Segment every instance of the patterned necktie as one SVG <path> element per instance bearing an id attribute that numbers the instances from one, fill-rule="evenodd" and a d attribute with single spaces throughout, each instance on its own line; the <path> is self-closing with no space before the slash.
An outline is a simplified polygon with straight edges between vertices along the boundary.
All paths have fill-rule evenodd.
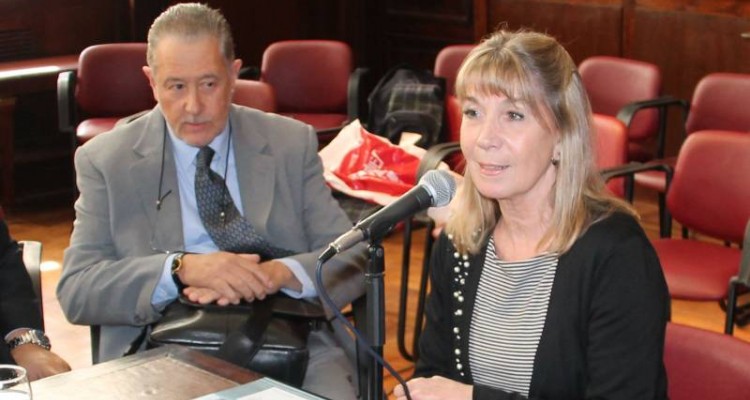
<path id="1" fill-rule="evenodd" d="M 263 237 L 257 233 L 250 223 L 240 214 L 233 201 L 223 178 L 209 167 L 215 151 L 207 146 L 201 148 L 196 158 L 195 189 L 198 209 L 203 225 L 214 242 L 221 250 L 236 253 L 258 253 L 263 260 L 281 258 L 294 254 L 294 252 L 272 246 Z"/>

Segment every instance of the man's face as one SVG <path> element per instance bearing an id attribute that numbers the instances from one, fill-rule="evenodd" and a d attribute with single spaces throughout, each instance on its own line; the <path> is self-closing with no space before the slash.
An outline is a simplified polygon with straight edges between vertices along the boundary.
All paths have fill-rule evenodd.
<path id="1" fill-rule="evenodd" d="M 168 35 L 161 39 L 154 50 L 154 65 L 143 69 L 149 80 L 155 97 L 168 123 L 178 138 L 190 145 L 200 147 L 207 145 L 222 131 L 226 123 L 236 78 L 241 65 L 240 59 L 229 63 L 221 53 L 219 40 L 211 35 L 203 35 L 193 38 L 183 38 L 176 35 Z"/>

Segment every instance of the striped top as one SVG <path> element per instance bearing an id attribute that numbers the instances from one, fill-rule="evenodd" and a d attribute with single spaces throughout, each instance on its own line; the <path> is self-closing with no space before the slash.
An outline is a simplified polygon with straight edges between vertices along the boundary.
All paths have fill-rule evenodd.
<path id="1" fill-rule="evenodd" d="M 527 260 L 511 262 L 506 262 L 497 258 L 495 248 L 494 239 L 490 238 L 483 271 L 480 277 L 475 306 L 470 326 L 469 347 L 469 361 L 475 383 L 519 393 L 528 396 L 535 355 L 544 326 L 552 286 L 558 261 L 558 254 L 546 253 Z"/>

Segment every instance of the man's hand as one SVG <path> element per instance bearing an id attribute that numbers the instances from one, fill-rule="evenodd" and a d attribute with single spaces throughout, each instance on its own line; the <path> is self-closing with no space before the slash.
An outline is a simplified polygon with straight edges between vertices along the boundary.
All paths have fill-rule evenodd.
<path id="1" fill-rule="evenodd" d="M 205 254 L 187 254 L 182 258 L 183 266 L 178 273 L 180 280 L 187 286 L 209 289 L 221 298 L 226 300 L 227 304 L 237 304 L 243 299 L 250 302 L 256 298 L 263 299 L 275 284 L 263 269 L 259 268 L 260 257 L 255 254 L 235 254 L 227 252 L 216 252 Z"/>
<path id="2" fill-rule="evenodd" d="M 228 282 L 226 283 L 233 291 L 235 287 L 241 288 L 245 287 L 250 288 L 250 292 L 231 291 L 227 292 L 219 290 L 217 286 L 211 286 L 203 284 L 193 283 L 195 281 L 186 281 L 183 277 L 184 266 L 179 275 L 182 282 L 189 285 L 183 292 L 190 300 L 202 304 L 207 304 L 215 302 L 219 305 L 238 304 L 241 299 L 252 301 L 257 298 L 262 300 L 268 295 L 276 293 L 282 288 L 298 291 L 302 290 L 301 284 L 285 264 L 275 260 L 259 263 L 258 255 L 236 255 L 229 253 L 211 253 L 224 255 L 229 254 L 240 258 L 241 268 L 250 271 L 250 275 L 240 274 L 245 278 L 250 280 L 246 286 L 238 284 L 233 285 Z M 211 256 L 209 255 L 187 255 L 183 257 L 183 263 L 188 257 L 199 256 Z"/>
<path id="3" fill-rule="evenodd" d="M 278 292 L 282 288 L 288 289 L 299 292 L 302 291 L 302 285 L 296 277 L 287 266 L 286 264 L 276 260 L 270 260 L 260 264 L 260 268 L 270 277 L 272 284 L 271 292 L 269 294 Z"/>
<path id="4" fill-rule="evenodd" d="M 31 381 L 43 378 L 64 372 L 70 371 L 71 369 L 68 363 L 56 354 L 41 347 L 35 344 L 27 343 L 14 348 L 10 353 L 18 365 L 26 368 L 28 379 Z"/>
<path id="5" fill-rule="evenodd" d="M 473 391 L 473 387 L 469 385 L 439 376 L 435 376 L 428 378 L 417 378 L 410 380 L 407 384 L 412 400 L 468 400 L 472 399 Z M 394 389 L 393 394 L 397 400 L 405 400 L 406 396 L 402 385 L 397 385 Z"/>

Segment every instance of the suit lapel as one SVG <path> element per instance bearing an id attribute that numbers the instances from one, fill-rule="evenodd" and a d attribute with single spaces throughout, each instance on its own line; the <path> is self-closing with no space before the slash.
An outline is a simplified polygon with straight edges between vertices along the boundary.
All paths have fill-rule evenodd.
<path id="1" fill-rule="evenodd" d="M 168 138 L 165 144 L 165 121 L 157 106 L 149 115 L 144 117 L 148 119 L 139 139 L 133 147 L 135 161 L 130 168 L 130 173 L 135 187 L 139 194 L 143 208 L 152 224 L 153 238 L 152 246 L 160 250 L 170 250 L 183 249 L 182 220 L 180 208 L 180 199 L 173 154 Z M 161 196 L 161 204 L 158 212 L 156 202 L 159 195 Z M 162 169 L 162 147 L 165 146 L 163 170 Z M 160 194 L 159 190 L 160 178 L 162 178 Z"/>
<path id="2" fill-rule="evenodd" d="M 259 127 L 248 118 L 240 118 L 234 106 L 230 112 L 230 118 L 232 125 L 235 159 L 244 215 L 253 226 L 261 233 L 265 234 L 269 216 L 272 205 L 275 186 L 275 163 L 264 135 L 258 132 Z"/>

